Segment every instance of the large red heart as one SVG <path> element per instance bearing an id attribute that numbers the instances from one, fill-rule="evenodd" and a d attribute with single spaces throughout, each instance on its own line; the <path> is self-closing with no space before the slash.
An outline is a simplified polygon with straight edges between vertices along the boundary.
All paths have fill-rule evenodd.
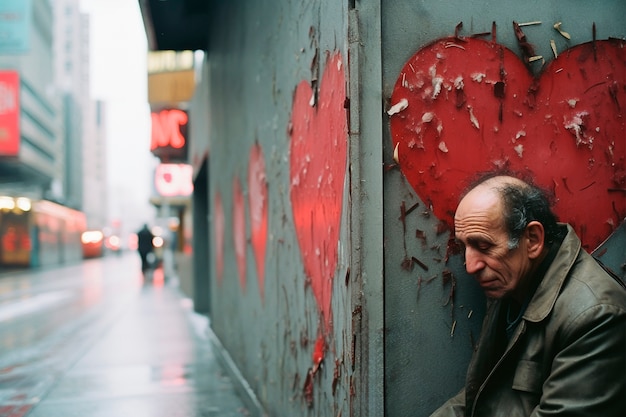
<path id="1" fill-rule="evenodd" d="M 395 154 L 402 172 L 423 201 L 430 205 L 437 217 L 451 227 L 458 198 L 467 179 L 477 172 L 502 167 L 532 175 L 538 184 L 554 190 L 557 200 L 554 209 L 561 220 L 571 223 L 580 235 L 587 250 L 595 249 L 619 224 L 626 215 L 626 173 L 625 169 L 626 137 L 624 110 L 626 106 L 626 44 L 619 40 L 597 41 L 579 45 L 563 52 L 535 78 L 513 52 L 496 43 L 473 38 L 446 38 L 430 44 L 417 52 L 405 65 L 395 85 L 391 99 L 390 126 Z"/>
<path id="2" fill-rule="evenodd" d="M 290 160 L 290 194 L 296 232 L 306 276 L 310 283 L 315 299 L 322 314 L 327 332 L 331 322 L 331 306 L 332 284 L 338 259 L 338 247 L 347 153 L 347 121 L 344 107 L 345 95 L 345 81 L 343 61 L 339 52 L 329 56 L 321 81 L 317 102 L 313 91 L 307 82 L 302 82 L 297 86 L 293 103 L 291 123 Z"/>
<path id="3" fill-rule="evenodd" d="M 256 142 L 251 149 L 250 154 L 248 170 L 249 203 L 251 230 L 251 241 L 255 257 L 260 295 L 263 302 L 264 299 L 264 284 L 265 258 L 267 241 L 268 219 L 268 192 L 265 167 L 265 163 L 261 146 Z"/>

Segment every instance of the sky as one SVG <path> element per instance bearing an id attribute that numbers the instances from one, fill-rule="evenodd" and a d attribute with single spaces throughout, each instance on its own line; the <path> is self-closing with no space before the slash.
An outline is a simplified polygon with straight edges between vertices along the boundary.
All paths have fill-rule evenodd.
<path id="1" fill-rule="evenodd" d="M 153 222 L 154 210 L 148 201 L 151 194 L 151 181 L 156 159 L 150 152 L 150 110 L 147 98 L 147 78 L 146 59 L 148 50 L 146 36 L 138 1 L 134 0 L 80 0 L 81 11 L 90 14 L 90 57 L 91 97 L 107 103 L 107 165 L 109 181 L 109 211 L 111 220 L 120 220 L 125 231 L 134 231 L 145 222 Z"/>

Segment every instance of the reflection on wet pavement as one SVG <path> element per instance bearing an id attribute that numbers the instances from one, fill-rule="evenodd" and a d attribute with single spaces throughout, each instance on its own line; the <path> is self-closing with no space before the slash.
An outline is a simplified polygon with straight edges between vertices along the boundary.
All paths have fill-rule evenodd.
<path id="1" fill-rule="evenodd" d="M 26 297 L 23 305 L 16 299 L 0 301 L 0 313 L 7 316 L 0 331 L 0 347 L 19 332 L 18 326 L 34 329 L 32 335 L 21 342 L 19 348 L 0 350 L 0 416 L 22 417 L 153 417 L 248 416 L 247 411 L 236 394 L 234 385 L 221 367 L 206 336 L 208 318 L 193 313 L 190 300 L 182 297 L 175 284 L 160 281 L 142 283 L 137 257 L 122 257 L 111 260 L 102 260 L 107 266 L 92 263 L 89 268 L 74 268 L 70 272 L 75 275 L 73 280 L 64 280 L 61 287 L 48 287 L 49 292 L 36 292 L 39 280 L 32 279 L 32 297 Z M 8 302 L 12 309 L 23 309 L 19 317 L 9 317 Z M 39 304 L 37 300 L 51 301 Z M 38 323 L 46 323 L 43 329 Z"/>

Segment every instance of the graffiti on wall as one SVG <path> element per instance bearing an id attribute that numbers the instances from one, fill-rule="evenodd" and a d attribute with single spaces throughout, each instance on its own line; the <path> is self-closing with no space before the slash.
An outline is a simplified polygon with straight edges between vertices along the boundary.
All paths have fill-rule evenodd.
<path id="1" fill-rule="evenodd" d="M 250 153 L 248 170 L 249 208 L 249 216 L 251 227 L 251 242 L 255 258 L 258 284 L 260 293 L 261 300 L 264 301 L 265 258 L 266 253 L 268 226 L 268 192 L 265 168 L 265 162 L 262 149 L 258 142 L 252 146 Z"/>
<path id="2" fill-rule="evenodd" d="M 303 394 L 311 406 L 313 379 L 325 355 L 327 339 L 332 332 L 332 311 L 331 306 L 333 282 L 339 259 L 338 255 L 347 160 L 347 118 L 344 104 L 346 99 L 345 70 L 340 52 L 328 55 L 325 68 L 318 89 L 305 81 L 300 82 L 296 88 L 288 132 L 290 136 L 290 197 L 295 231 L 305 276 L 304 288 L 311 288 L 319 314 L 319 326 L 312 354 L 313 366 L 308 370 Z M 260 297 L 264 298 L 265 261 L 268 235 L 268 185 L 262 147 L 256 141 L 251 149 L 248 164 L 248 198 L 251 233 L 250 241 L 255 258 Z M 246 292 L 246 244 L 245 201 L 241 181 L 234 175 L 232 188 L 233 198 L 232 223 L 233 246 L 241 291 Z M 223 282 L 225 217 L 221 195 L 218 191 L 214 196 L 213 219 L 217 283 L 221 286 Z"/>
<path id="3" fill-rule="evenodd" d="M 264 274 L 268 227 L 268 194 L 263 153 L 259 144 L 255 143 L 251 149 L 248 170 L 248 197 L 250 222 L 252 235 L 250 240 L 255 257 L 257 277 L 261 299 L 264 299 Z M 232 214 L 232 239 L 240 289 L 243 294 L 246 290 L 246 269 L 247 265 L 246 254 L 246 227 L 244 194 L 241 181 L 238 176 L 234 176 L 232 186 L 233 209 Z M 221 194 L 216 191 L 214 199 L 213 218 L 216 272 L 218 284 L 223 283 L 225 249 L 224 245 L 226 222 Z"/>
<path id="4" fill-rule="evenodd" d="M 425 204 L 452 230 L 454 212 L 458 198 L 468 178 L 481 171 L 506 169 L 531 175 L 538 184 L 553 191 L 556 197 L 555 211 L 561 220 L 572 223 L 588 251 L 593 250 L 616 229 L 626 216 L 626 134 L 624 110 L 626 106 L 626 42 L 613 39 L 584 43 L 560 52 L 554 50 L 555 58 L 535 77 L 529 69 L 529 56 L 523 55 L 522 61 L 515 53 L 493 40 L 455 36 L 434 41 L 414 54 L 403 67 L 394 88 L 388 113 L 395 159 L 403 174 Z"/>
<path id="5" fill-rule="evenodd" d="M 290 154 L 290 195 L 295 227 L 305 273 L 322 316 L 326 333 L 330 329 L 332 318 L 331 306 L 332 284 L 338 260 L 338 249 L 347 152 L 347 123 L 344 109 L 345 93 L 345 81 L 343 61 L 339 52 L 328 57 L 318 93 L 312 89 L 308 82 L 303 81 L 297 86 L 292 107 Z"/>
<path id="6" fill-rule="evenodd" d="M 347 159 L 347 123 L 344 105 L 346 94 L 343 62 L 340 54 L 336 53 L 328 57 L 326 68 L 322 77 L 319 92 L 314 91 L 306 81 L 302 81 L 296 88 L 290 125 L 290 194 L 295 228 L 307 282 L 312 291 L 321 315 L 325 334 L 330 331 L 332 319 L 331 305 L 332 285 L 338 261 L 338 248 Z M 267 183 L 262 147 L 256 142 L 251 149 L 248 170 L 250 221 L 252 232 L 252 244 L 257 265 L 256 269 L 262 294 L 267 237 L 268 219 Z M 241 288 L 245 289 L 246 246 L 244 197 L 240 180 L 236 176 L 233 180 L 233 240 Z M 220 281 L 223 274 L 224 252 L 224 211 L 220 194 L 216 192 L 214 204 L 214 215 L 217 274 Z"/>
<path id="7" fill-rule="evenodd" d="M 333 283 L 338 261 L 338 250 L 347 158 L 347 122 L 344 104 L 346 97 L 344 67 L 340 52 L 328 56 L 318 92 L 305 81 L 298 83 L 292 107 L 292 117 L 289 131 L 291 135 L 290 150 L 290 195 L 295 227 L 307 284 L 311 288 L 321 316 L 321 323 L 312 355 L 313 365 L 307 372 L 302 393 L 309 407 L 313 405 L 314 378 L 326 353 L 326 337 L 332 333 L 332 315 L 331 304 Z"/>
<path id="8" fill-rule="evenodd" d="M 240 180 L 236 175 L 233 180 L 233 218 L 232 222 L 233 232 L 232 230 L 236 262 L 239 278 L 240 289 L 245 293 L 246 287 L 246 246 L 245 215 L 244 198 Z"/>

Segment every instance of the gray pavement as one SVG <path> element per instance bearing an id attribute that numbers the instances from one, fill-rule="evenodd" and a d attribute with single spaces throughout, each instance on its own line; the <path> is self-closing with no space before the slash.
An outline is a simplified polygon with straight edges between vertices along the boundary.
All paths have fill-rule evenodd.
<path id="1" fill-rule="evenodd" d="M 249 416 L 248 411 L 238 395 L 233 380 L 226 372 L 209 329 L 207 318 L 193 312 L 190 300 L 182 296 L 175 283 L 145 283 L 101 329 L 96 337 L 86 336 L 91 341 L 60 376 L 55 376 L 55 380 L 26 414 L 17 409 L 0 408 L 0 417 L 26 416 L 33 417 L 205 417 L 213 416 L 228 417 Z"/>

